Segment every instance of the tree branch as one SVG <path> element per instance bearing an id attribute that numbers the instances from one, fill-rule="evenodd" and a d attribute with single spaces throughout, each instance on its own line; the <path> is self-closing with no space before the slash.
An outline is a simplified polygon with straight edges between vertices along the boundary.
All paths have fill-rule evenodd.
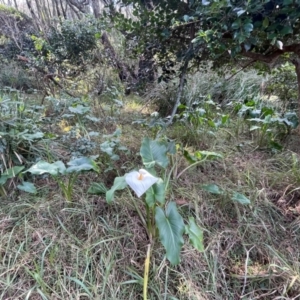
<path id="1" fill-rule="evenodd" d="M 247 52 L 244 50 L 241 54 L 242 56 L 250 58 L 257 61 L 261 61 L 270 64 L 274 63 L 282 54 L 290 52 L 297 54 L 300 54 L 300 44 L 291 44 L 293 45 L 283 46 L 282 49 L 278 49 L 273 52 L 269 54 L 264 54 L 252 52 Z"/>

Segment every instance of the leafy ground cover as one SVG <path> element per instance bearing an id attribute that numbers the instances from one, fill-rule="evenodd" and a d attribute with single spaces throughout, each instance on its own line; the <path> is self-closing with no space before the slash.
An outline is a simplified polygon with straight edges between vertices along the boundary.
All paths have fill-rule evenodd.
<path id="1" fill-rule="evenodd" d="M 173 168 L 166 199 L 175 202 L 185 222 L 192 216 L 203 235 L 203 248 L 201 252 L 186 242 L 181 251 L 180 263 L 174 267 L 166 258 L 163 245 L 156 242 L 152 248 L 148 285 L 148 299 L 298 299 L 300 294 L 299 246 L 300 210 L 299 186 L 300 178 L 300 156 L 296 133 L 293 132 L 293 119 L 278 113 L 264 102 L 243 100 L 239 106 L 219 104 L 208 97 L 197 102 L 187 101 L 179 110 L 175 124 L 164 129 L 164 119 L 152 113 L 155 108 L 136 98 L 109 105 L 101 105 L 81 99 L 46 99 L 44 107 L 17 96 L 2 94 L 1 109 L 2 168 L 22 165 L 27 169 L 41 160 L 52 163 L 60 159 L 65 165 L 77 156 L 92 156 L 101 172 L 78 173 L 71 187 L 71 194 L 67 201 L 58 181 L 47 173 L 37 176 L 27 173 L 7 179 L 2 188 L 0 221 L 0 299 L 142 299 L 146 255 L 149 243 L 149 236 L 138 212 L 145 213 L 143 202 L 129 189 L 116 192 L 114 201 L 108 205 L 105 194 L 94 195 L 88 192 L 93 182 L 101 183 L 108 189 L 112 187 L 115 178 L 143 166 L 139 150 L 144 137 L 173 140 L 178 150 L 172 161 Z M 31 194 L 16 188 L 23 181 L 35 184 L 36 193 Z M 198 159 L 202 152 L 220 154 L 217 159 Z"/>

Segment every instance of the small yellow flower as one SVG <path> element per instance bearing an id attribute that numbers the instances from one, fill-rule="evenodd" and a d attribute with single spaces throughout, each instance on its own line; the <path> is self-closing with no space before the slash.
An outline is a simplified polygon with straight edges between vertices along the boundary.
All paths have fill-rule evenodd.
<path id="1" fill-rule="evenodd" d="M 133 171 L 129 173 L 125 176 L 125 180 L 126 182 L 136 194 L 139 197 L 143 195 L 149 188 L 159 180 L 160 179 L 154 176 L 144 169 L 140 169 L 139 171 Z"/>

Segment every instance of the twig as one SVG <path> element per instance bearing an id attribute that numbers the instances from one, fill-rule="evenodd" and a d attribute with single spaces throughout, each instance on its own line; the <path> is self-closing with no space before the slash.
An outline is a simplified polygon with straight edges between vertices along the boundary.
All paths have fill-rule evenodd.
<path id="1" fill-rule="evenodd" d="M 238 74 L 238 73 L 242 71 L 252 64 L 258 60 L 252 60 L 244 66 L 239 70 L 232 75 L 230 77 L 225 80 L 228 81 Z"/>
<path id="2" fill-rule="evenodd" d="M 245 265 L 245 269 L 244 282 L 243 287 L 240 298 L 243 298 L 243 295 L 245 291 L 247 280 L 248 264 L 249 256 L 250 252 L 255 246 L 256 245 L 252 246 L 249 250 L 246 250 L 246 256 Z"/>

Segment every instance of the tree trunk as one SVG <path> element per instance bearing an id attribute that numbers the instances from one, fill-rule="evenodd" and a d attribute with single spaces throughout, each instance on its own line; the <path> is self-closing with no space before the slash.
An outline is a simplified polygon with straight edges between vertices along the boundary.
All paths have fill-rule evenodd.
<path id="1" fill-rule="evenodd" d="M 99 0 L 92 0 L 92 5 L 94 17 L 97 19 L 100 17 L 100 9 Z"/>
<path id="2" fill-rule="evenodd" d="M 54 10 L 56 13 L 56 15 L 59 19 L 61 17 L 61 13 L 58 5 L 58 0 L 54 0 L 54 4 L 55 8 Z"/>
<path id="3" fill-rule="evenodd" d="M 176 96 L 176 101 L 173 108 L 170 118 L 166 125 L 171 125 L 177 110 L 178 106 L 179 106 L 182 95 L 184 85 L 187 71 L 188 66 L 189 62 L 189 58 L 184 61 L 184 64 L 181 71 L 179 83 L 178 90 Z"/>
<path id="4" fill-rule="evenodd" d="M 292 62 L 295 66 L 295 69 L 297 77 L 298 93 L 298 119 L 300 122 L 300 58 L 298 55 L 297 58 L 293 59 Z M 300 133 L 300 127 L 298 127 L 299 131 Z"/>
<path id="5" fill-rule="evenodd" d="M 40 30 L 40 25 L 39 27 L 38 19 L 33 9 L 32 5 L 31 0 L 26 0 L 26 3 L 29 10 L 34 23 L 37 30 Z"/>
<path id="6" fill-rule="evenodd" d="M 112 63 L 113 67 L 115 67 L 119 72 L 119 77 L 122 82 L 126 82 L 129 86 L 128 85 L 127 93 L 130 93 L 130 88 L 132 84 L 136 84 L 137 80 L 137 78 L 136 74 L 132 71 L 128 65 L 120 60 L 117 55 L 113 47 L 110 42 L 106 33 L 104 32 L 102 35 L 101 39 L 103 46 L 104 44 L 105 51 L 107 55 L 110 59 Z"/>

